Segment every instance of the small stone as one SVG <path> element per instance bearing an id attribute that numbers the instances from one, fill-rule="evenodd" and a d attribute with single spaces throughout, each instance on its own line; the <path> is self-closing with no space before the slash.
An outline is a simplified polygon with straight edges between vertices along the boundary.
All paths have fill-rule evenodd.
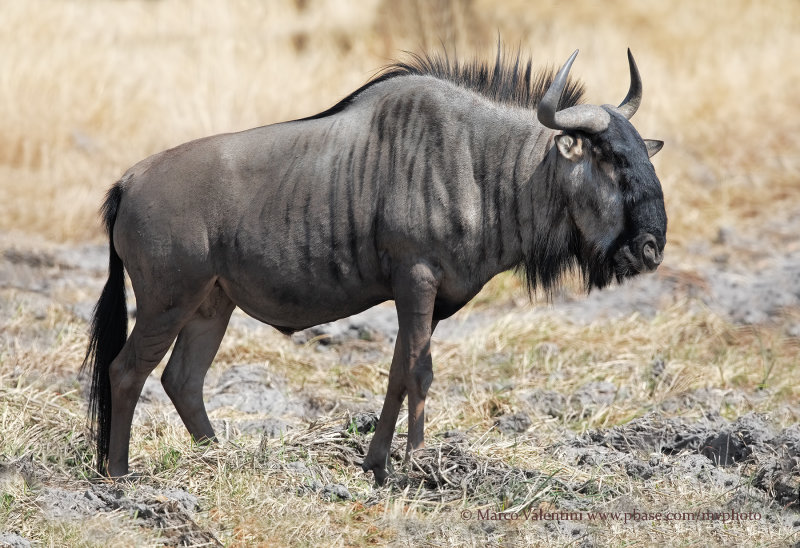
<path id="1" fill-rule="evenodd" d="M 332 502 L 352 500 L 352 496 L 349 492 L 346 487 L 340 484 L 327 484 L 322 490 L 320 496 L 325 500 Z"/>
<path id="2" fill-rule="evenodd" d="M 348 433 L 355 434 L 355 433 L 362 434 L 367 434 L 373 432 L 377 426 L 378 418 L 375 413 L 366 412 L 364 413 L 357 413 L 353 415 L 347 423 L 345 423 L 344 428 Z"/>

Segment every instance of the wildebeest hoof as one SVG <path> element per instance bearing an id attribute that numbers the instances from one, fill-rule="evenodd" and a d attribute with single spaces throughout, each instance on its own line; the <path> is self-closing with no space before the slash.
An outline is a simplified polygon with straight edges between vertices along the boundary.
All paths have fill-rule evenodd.
<path id="1" fill-rule="evenodd" d="M 391 466 L 388 472 L 386 467 L 379 465 L 375 465 L 371 464 L 367 459 L 361 465 L 363 472 L 368 472 L 372 471 L 374 475 L 376 483 L 379 487 L 385 485 L 386 480 L 392 472 Z"/>
<path id="2" fill-rule="evenodd" d="M 127 472 L 127 473 L 119 475 L 108 474 L 108 479 L 115 483 L 122 484 L 135 484 L 140 482 L 145 477 L 143 473 L 137 472 Z"/>

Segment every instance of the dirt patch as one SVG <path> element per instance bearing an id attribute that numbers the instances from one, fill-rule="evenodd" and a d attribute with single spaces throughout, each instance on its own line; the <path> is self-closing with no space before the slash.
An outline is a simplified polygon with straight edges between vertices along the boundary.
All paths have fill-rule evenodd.
<path id="1" fill-rule="evenodd" d="M 228 438 L 238 433 L 251 434 L 264 434 L 270 437 L 278 437 L 305 421 L 317 419 L 335 406 L 333 402 L 326 402 L 317 396 L 293 392 L 284 378 L 260 364 L 246 363 L 232 366 L 220 372 L 212 370 L 208 375 L 204 389 L 204 398 L 207 411 L 212 418 L 212 424 L 219 435 Z M 141 421 L 154 412 L 179 425 L 180 420 L 157 377 L 151 375 L 146 381 L 135 411 L 135 421 Z M 227 418 L 214 420 L 215 412 L 222 412 Z"/>
<path id="2" fill-rule="evenodd" d="M 800 428 L 796 424 L 777 432 L 765 417 L 755 414 L 747 414 L 730 423 L 718 416 L 709 416 L 692 424 L 678 418 L 669 418 L 654 414 L 611 429 L 594 431 L 552 448 L 560 457 L 581 467 L 589 468 L 611 466 L 623 466 L 629 476 L 646 480 L 653 478 L 681 477 L 700 484 L 707 484 L 726 489 L 744 489 L 747 494 L 752 486 L 762 492 L 753 501 L 794 511 L 800 519 Z"/>
<path id="3" fill-rule="evenodd" d="M 206 407 L 209 412 L 222 407 L 230 407 L 247 414 L 264 414 L 274 416 L 291 415 L 304 418 L 310 414 L 310 406 L 299 398 L 287 395 L 286 381 L 270 372 L 260 364 L 244 364 L 227 368 L 206 391 Z"/>
<path id="4" fill-rule="evenodd" d="M 0 533 L 0 546 L 12 548 L 30 548 L 31 544 L 28 540 L 16 534 L 15 533 L 4 533 Z"/>
<path id="5" fill-rule="evenodd" d="M 90 485 L 85 491 L 81 492 L 54 487 L 44 487 L 36 499 L 44 515 L 54 520 L 82 520 L 102 512 L 122 512 L 140 523 L 142 527 L 159 530 L 166 544 L 177 545 L 202 545 L 222 546 L 211 533 L 201 530 L 194 521 L 191 515 L 199 509 L 197 498 L 186 491 L 175 489 L 156 489 L 146 485 L 126 485 L 122 482 L 111 485 L 101 484 Z"/>
<path id="6" fill-rule="evenodd" d="M 617 399 L 625 397 L 624 390 L 619 389 L 614 383 L 607 381 L 595 381 L 584 384 L 576 389 L 574 393 L 566 395 L 554 390 L 538 389 L 520 392 L 520 398 L 527 409 L 533 414 L 540 417 L 552 417 L 567 420 L 573 420 L 590 416 L 610 407 Z"/>
<path id="7" fill-rule="evenodd" d="M 111 482 L 79 482 L 79 490 L 74 483 L 68 488 L 49 484 L 48 472 L 30 459 L 19 459 L 13 462 L 0 463 L 0 486 L 5 492 L 14 484 L 18 484 L 17 492 L 27 492 L 32 502 L 48 520 L 79 522 L 103 513 L 124 513 L 142 527 L 159 531 L 166 545 L 201 545 L 222 546 L 214 535 L 198 527 L 193 518 L 200 508 L 197 497 L 182 489 L 163 487 L 155 487 L 134 481 Z M 15 534 L 6 533 L 0 539 L 0 545 L 31 546 L 27 540 Z"/>

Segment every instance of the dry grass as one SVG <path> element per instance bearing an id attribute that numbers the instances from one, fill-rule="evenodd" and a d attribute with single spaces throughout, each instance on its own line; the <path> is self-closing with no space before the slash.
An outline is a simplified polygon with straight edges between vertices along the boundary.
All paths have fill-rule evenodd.
<path id="1" fill-rule="evenodd" d="M 778 326 L 737 327 L 690 301 L 682 301 L 650 318 L 637 316 L 583 325 L 536 311 L 527 316 L 500 314 L 522 295 L 518 279 L 506 274 L 495 278 L 470 307 L 472 311 L 495 310 L 499 321 L 460 344 L 438 342 L 434 349 L 436 379 L 430 392 L 427 427 L 432 443 L 390 488 L 377 489 L 356 464 L 370 436 L 346 430 L 347 410 L 369 400 L 360 394 L 384 394 L 391 350 L 386 342 L 359 342 L 319 353 L 316 341 L 301 347 L 271 332 L 231 329 L 214 366 L 221 372 L 239 363 L 262 363 L 286 381 L 288 392 L 313 394 L 332 404 L 328 419 L 270 440 L 232 430 L 218 447 L 192 447 L 173 411 L 160 408 L 134 423 L 131 465 L 145 476 L 119 487 L 130 504 L 147 503 L 155 515 L 144 518 L 125 505 L 79 522 L 52 518 L 42 502 L 54 488 L 113 497 L 116 490 L 92 474 L 93 453 L 85 431 L 85 398 L 76 376 L 85 345 L 85 323 L 70 312 L 72 303 L 85 300 L 86 287 L 61 286 L 58 299 L 0 286 L 0 528 L 49 546 L 121 546 L 219 542 L 226 546 L 511 545 L 788 545 L 798 540 L 798 528 L 781 520 L 731 525 L 680 522 L 627 524 L 611 520 L 573 531 L 566 525 L 460 520 L 460 512 L 514 507 L 550 510 L 569 508 L 612 510 L 632 501 L 654 508 L 723 508 L 738 501 L 730 489 L 686 482 L 679 476 L 637 481 L 615 465 L 591 469 L 555 455 L 553 448 L 578 433 L 620 425 L 654 411 L 692 421 L 717 412 L 730 420 L 753 411 L 769 414 L 776 428 L 799 423 L 798 342 L 786 334 L 797 313 Z M 634 121 L 644 136 L 668 142 L 655 161 L 665 192 L 670 223 L 667 267 L 682 272 L 707 259 L 693 250 L 727 226 L 745 232 L 773 222 L 776 239 L 793 237 L 780 231 L 780 221 L 796 211 L 800 176 L 800 67 L 790 56 L 800 48 L 798 2 L 564 2 L 412 1 L 341 2 L 300 0 L 279 2 L 99 1 L 5 1 L 0 22 L 0 219 L 3 247 L 101 241 L 96 209 L 106 188 L 129 166 L 148 155 L 194 138 L 304 116 L 327 108 L 404 50 L 436 49 L 441 41 L 461 54 L 492 54 L 498 30 L 507 45 L 529 51 L 544 65 L 561 63 L 575 47 L 582 49 L 574 72 L 586 82 L 591 102 L 619 102 L 628 86 L 625 47 L 633 49 L 644 77 L 644 104 Z M 522 410 L 531 416 L 535 426 L 518 438 L 497 433 L 496 420 Z M 199 510 L 187 512 L 149 492 L 178 488 L 199 497 Z M 611 383 L 615 391 L 609 401 L 583 397 L 596 383 Z M 566 397 L 551 414 L 541 406 L 542 397 L 556 392 Z M 353 499 L 335 501 L 325 487 L 344 486 Z M 235 408 L 212 412 L 213 420 L 235 420 Z M 345 365 L 340 358 L 347 353 L 366 357 Z M 741 477 L 754 478 L 758 470 L 743 467 Z"/>
<path id="2" fill-rule="evenodd" d="M 544 527 L 528 522 L 498 523 L 475 519 L 477 511 L 631 511 L 631 501 L 651 509 L 707 510 L 735 505 L 732 489 L 683 482 L 680 477 L 632 480 L 624 466 L 606 465 L 593 471 L 553 452 L 572 434 L 622 424 L 655 410 L 693 421 L 715 411 L 732 418 L 754 411 L 769 414 L 777 427 L 798 423 L 797 344 L 774 328 L 735 328 L 709 312 L 679 304 L 650 319 L 638 317 L 581 325 L 540 315 L 530 323 L 502 320 L 474 334 L 465 345 L 439 342 L 435 347 L 436 379 L 429 397 L 429 448 L 415 456 L 409 469 L 401 467 L 404 421 L 399 424 L 393 457 L 401 475 L 388 487 L 377 489 L 359 466 L 370 437 L 352 430 L 348 413 L 334 410 L 328 419 L 293 430 L 276 440 L 230 431 L 220 445 L 193 447 L 171 409 L 153 407 L 133 424 L 132 467 L 144 475 L 130 483 L 114 486 L 97 479 L 92 470 L 93 452 L 84 427 L 85 400 L 75 379 L 84 341 L 84 324 L 57 304 L 38 312 L 19 295 L 4 289 L 3 300 L 21 304 L 6 324 L 0 361 L 0 484 L 3 494 L 0 528 L 54 546 L 202 544 L 286 546 L 299 545 L 363 546 L 426 541 L 423 545 L 493 545 L 589 542 L 612 544 L 691 543 L 785 545 L 797 531 L 781 520 L 721 527 L 714 523 L 622 523 L 615 520 Z M 341 364 L 341 356 L 352 349 L 348 344 L 320 353 L 314 343 L 300 347 L 277 335 L 234 327 L 225 342 L 214 369 L 223 371 L 238 363 L 261 359 L 275 376 L 287 379 L 289 393 L 311 393 L 342 404 L 365 390 L 383 393 L 386 363 Z M 84 523 L 54 518 L 45 508 L 54 488 L 121 501 L 118 511 L 100 513 Z M 504 436 L 493 428 L 498 417 L 522 410 L 530 413 L 535 425 L 526 435 Z M 551 390 L 573 397 L 556 418 L 533 406 L 529 395 Z M 611 401 L 583 401 L 578 397 L 582 388 L 598 381 L 610 381 L 617 389 Z M 180 489 L 197 497 L 200 507 L 187 514 L 168 498 L 169 489 Z M 717 401 L 692 396 L 709 388 L 725 394 Z M 236 419 L 237 413 L 224 409 L 212 412 L 212 419 Z M 347 490 L 350 500 L 337 499 L 338 485 Z M 148 507 L 153 515 L 133 513 L 139 504 Z M 473 512 L 471 520 L 460 519 L 463 510 Z"/>

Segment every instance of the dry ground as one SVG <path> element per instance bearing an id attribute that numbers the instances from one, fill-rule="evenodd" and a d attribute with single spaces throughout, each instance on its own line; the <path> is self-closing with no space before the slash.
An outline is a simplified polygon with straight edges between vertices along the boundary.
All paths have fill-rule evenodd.
<path id="1" fill-rule="evenodd" d="M 0 543 L 14 546 L 287 545 L 709 545 L 787 546 L 800 542 L 800 241 L 800 67 L 790 55 L 800 48 L 800 4 L 793 2 L 535 2 L 314 2 L 65 1 L 57 3 L 5 1 L 0 19 L 0 437 Z M 86 319 L 103 283 L 106 256 L 96 213 L 103 192 L 127 167 L 147 155 L 193 138 L 304 116 L 327 108 L 402 51 L 437 48 L 441 42 L 463 54 L 491 55 L 498 30 L 506 44 L 529 51 L 540 64 L 560 64 L 576 46 L 582 50 L 573 71 L 586 82 L 590 102 L 619 102 L 628 87 L 625 46 L 633 49 L 644 77 L 644 103 L 634 121 L 643 135 L 668 142 L 655 161 L 664 189 L 670 221 L 667 259 L 657 274 L 585 299 L 567 290 L 550 305 L 531 306 L 513 275 L 499 276 L 468 308 L 438 329 L 428 425 L 431 442 L 387 487 L 377 488 L 358 466 L 384 392 L 394 330 L 390 305 L 289 339 L 237 313 L 207 382 L 206 399 L 222 443 L 213 447 L 193 447 L 155 378 L 146 386 L 133 428 L 132 466 L 141 476 L 117 485 L 95 477 L 85 423 L 85 385 L 76 376 L 86 343 Z M 401 420 L 395 458 L 404 441 Z"/>

